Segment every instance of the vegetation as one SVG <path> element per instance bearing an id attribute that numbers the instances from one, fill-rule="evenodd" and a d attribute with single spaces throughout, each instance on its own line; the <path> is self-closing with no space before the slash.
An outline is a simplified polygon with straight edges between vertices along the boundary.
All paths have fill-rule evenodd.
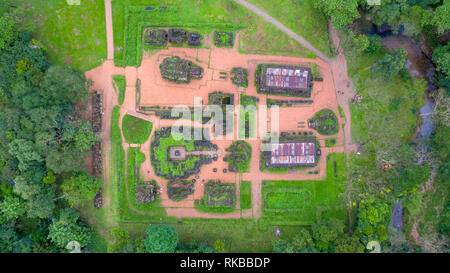
<path id="1" fill-rule="evenodd" d="M 122 128 L 124 137 L 127 143 L 134 144 L 142 144 L 146 142 L 150 135 L 152 130 L 152 123 L 148 121 L 127 114 L 123 117 L 122 124 Z"/>
<path id="2" fill-rule="evenodd" d="M 328 138 L 326 139 L 325 140 L 325 146 L 328 147 L 334 147 L 336 144 L 336 138 Z"/>
<path id="3" fill-rule="evenodd" d="M 61 187 L 68 201 L 71 206 L 78 206 L 80 203 L 80 201 L 86 200 L 90 201 L 93 200 L 96 194 L 102 185 L 103 184 L 101 179 L 93 177 L 89 174 L 83 171 L 78 172 L 74 172 L 72 176 L 64 180 Z"/>
<path id="4" fill-rule="evenodd" d="M 124 101 L 125 95 L 126 85 L 126 81 L 125 76 L 121 75 L 114 75 L 113 78 L 115 91 L 118 92 L 118 101 L 119 105 L 122 105 Z"/>
<path id="5" fill-rule="evenodd" d="M 2 252 L 66 252 L 65 247 L 69 239 L 79 239 L 83 247 L 87 246 L 91 233 L 89 228 L 79 220 L 78 214 L 68 207 L 70 202 L 76 203 L 80 199 L 89 198 L 92 191 L 96 189 L 98 184 L 93 180 L 82 181 L 64 189 L 60 182 L 66 186 L 72 184 L 71 178 L 83 170 L 87 153 L 98 138 L 88 121 L 80 119 L 84 103 L 89 97 L 88 89 L 89 83 L 82 72 L 71 68 L 54 65 L 48 60 L 42 46 L 32 46 L 39 43 L 30 36 L 30 23 L 24 19 L 24 11 L 21 7 L 16 8 L 8 1 L 3 1 L 0 5 L 0 23 L 2 27 L 0 34 L 0 150 L 0 203 L 2 204 L 0 212 L 0 247 Z M 66 194 L 59 194 L 66 189 Z"/>
<path id="6" fill-rule="evenodd" d="M 6 0 L 5 3 L 11 2 L 18 7 L 19 11 L 24 17 L 29 18 L 29 21 L 24 23 L 29 25 L 28 30 L 32 31 L 33 36 L 38 44 L 45 50 L 48 57 L 51 62 L 57 65 L 65 65 L 82 70 L 88 70 L 100 65 L 107 58 L 106 39 L 106 32 L 104 6 L 104 1 L 83 1 L 82 5 L 67 5 L 66 1 L 54 0 L 43 1 L 39 0 L 25 0 L 19 5 L 13 0 Z"/>
<path id="7" fill-rule="evenodd" d="M 252 150 L 251 145 L 244 141 L 234 141 L 231 146 L 226 149 L 227 153 L 223 160 L 228 162 L 228 167 L 229 171 L 234 172 L 243 173 L 247 171 L 250 163 Z"/>
<path id="8" fill-rule="evenodd" d="M 115 52 L 114 61 L 117 66 L 124 66 L 129 65 L 138 66 L 142 57 L 142 37 L 144 28 L 165 26 L 189 28 L 203 35 L 212 37 L 214 29 L 219 29 L 223 31 L 233 31 L 240 30 L 240 39 L 239 50 L 244 53 L 285 55 L 303 57 L 316 57 L 313 53 L 306 49 L 297 42 L 257 15 L 252 13 L 243 7 L 232 1 L 225 0 L 196 2 L 193 6 L 192 1 L 170 0 L 159 1 L 155 0 L 124 0 L 122 1 L 112 1 L 113 23 Z M 308 25 L 308 35 L 318 35 L 322 37 L 326 30 L 326 19 L 320 15 L 321 20 L 317 20 L 315 25 L 310 25 L 308 18 L 318 18 L 320 13 L 312 9 L 312 5 L 308 0 L 307 7 L 299 7 L 296 11 L 288 9 L 288 5 L 284 6 L 284 11 L 289 11 L 291 21 L 295 14 L 305 14 L 302 18 L 303 26 Z M 165 11 L 158 10 L 150 12 L 144 10 L 148 5 L 157 9 L 161 6 L 169 6 Z M 328 36 L 325 36 L 326 40 L 320 43 L 325 51 L 329 46 Z M 323 32 L 316 32 L 317 27 L 323 28 Z M 303 27 L 295 27 L 292 29 L 303 29 Z"/>
<path id="9" fill-rule="evenodd" d="M 344 222 L 345 208 L 342 204 L 341 193 L 345 191 L 346 173 L 346 161 L 345 154 L 329 154 L 327 161 L 326 179 L 321 181 L 264 181 L 262 186 L 263 214 L 264 216 L 261 221 L 268 221 L 280 224 L 292 222 L 304 225 L 314 223 L 317 219 L 330 217 L 334 217 Z"/>
<path id="10" fill-rule="evenodd" d="M 339 125 L 338 120 L 334 112 L 330 109 L 323 109 L 318 112 L 310 119 L 308 120 L 308 124 L 310 128 L 317 130 L 318 133 L 322 135 L 334 135 L 338 133 L 339 131 Z"/>
<path id="11" fill-rule="evenodd" d="M 176 132 L 171 132 L 169 127 L 162 130 L 155 132 L 155 137 L 152 142 L 151 149 L 151 161 L 157 175 L 165 177 L 168 179 L 175 179 L 179 178 L 182 179 L 187 178 L 190 174 L 199 173 L 201 164 L 207 164 L 211 162 L 212 158 L 205 158 L 202 156 L 193 154 L 187 155 L 185 159 L 181 160 L 171 160 L 169 157 L 169 147 L 183 147 L 188 152 L 196 151 L 195 141 L 191 139 L 185 139 L 182 133 Z M 209 146 L 211 142 L 207 142 Z"/>
<path id="12" fill-rule="evenodd" d="M 161 225 L 150 225 L 146 231 L 147 237 L 144 242 L 145 246 L 146 253 L 173 253 L 178 243 L 178 235 L 174 228 L 169 226 Z"/>
<path id="13" fill-rule="evenodd" d="M 249 0 L 249 2 L 266 12 L 289 28 L 303 37 L 315 47 L 330 57 L 333 53 L 330 46 L 331 42 L 328 35 L 327 24 L 327 17 L 319 10 L 314 5 L 315 1 L 308 0 L 300 1 L 282 1 L 260 0 Z M 274 53 L 279 54 L 283 51 L 283 55 L 290 50 L 286 50 L 286 46 L 294 46 L 296 43 L 283 37 L 280 37 L 272 41 L 264 40 L 260 41 L 260 45 L 261 49 L 265 44 L 274 45 L 270 47 Z M 264 33 L 268 33 L 275 32 L 275 28 L 273 29 L 268 26 L 264 26 Z M 249 23 L 249 29 L 256 29 L 253 25 Z M 308 58 L 314 58 L 311 54 Z M 314 21 L 310 19 L 314 17 Z M 260 24 L 259 20 L 255 20 Z M 277 48 L 275 45 L 278 45 L 278 51 Z"/>
<path id="14" fill-rule="evenodd" d="M 234 36 L 233 32 L 220 32 L 216 31 L 214 35 L 214 42 L 215 46 L 220 47 L 227 47 L 232 48 L 234 44 Z"/>
<path id="15" fill-rule="evenodd" d="M 203 199 L 196 200 L 195 204 L 195 208 L 200 211 L 206 212 L 217 213 L 227 213 L 235 211 L 236 199 L 236 185 L 233 183 L 222 183 L 219 181 L 209 181 L 205 184 L 204 195 Z"/>

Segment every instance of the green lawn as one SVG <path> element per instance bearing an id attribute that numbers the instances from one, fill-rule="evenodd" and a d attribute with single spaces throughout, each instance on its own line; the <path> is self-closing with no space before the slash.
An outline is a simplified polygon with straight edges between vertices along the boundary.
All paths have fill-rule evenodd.
<path id="1" fill-rule="evenodd" d="M 240 209 L 251 209 L 252 207 L 251 185 L 251 182 L 247 181 L 241 181 L 240 184 Z"/>
<path id="2" fill-rule="evenodd" d="M 279 21 L 290 29 L 303 37 L 315 47 L 326 55 L 331 56 L 330 44 L 331 44 L 328 34 L 327 19 L 323 13 L 313 7 L 313 0 L 280 0 L 276 1 L 270 0 L 247 0 L 251 3 Z M 281 43 L 286 41 L 274 41 L 273 43 Z"/>
<path id="3" fill-rule="evenodd" d="M 340 196 L 345 191 L 346 175 L 346 158 L 345 153 L 335 154 L 328 155 L 327 162 L 326 179 L 321 181 L 316 180 L 310 181 L 264 181 L 262 186 L 263 210 L 264 216 L 262 220 L 264 222 L 277 223 L 281 224 L 285 222 L 289 223 L 308 224 L 315 222 L 318 217 L 325 217 L 332 216 L 343 220 L 345 215 L 345 206 Z"/>
<path id="4" fill-rule="evenodd" d="M 230 31 L 239 29 L 239 48 L 242 53 L 272 54 L 305 57 L 316 57 L 313 53 L 303 47 L 297 42 L 273 26 L 233 1 L 227 0 L 163 0 L 159 1 L 153 0 L 112 0 L 112 6 L 114 30 L 115 64 L 119 66 L 131 65 L 138 66 L 142 55 L 142 28 L 154 26 L 175 26 L 193 29 L 213 40 L 213 30 Z M 141 11 L 148 6 L 155 8 L 162 6 L 169 6 L 167 11 Z M 125 15 L 127 10 L 133 14 L 128 19 Z M 137 14 L 134 7 L 138 7 L 139 12 Z"/>
<path id="5" fill-rule="evenodd" d="M 122 122 L 122 126 L 123 134 L 127 143 L 132 144 L 143 144 L 149 137 L 151 133 L 152 129 L 152 123 L 135 117 L 127 114 L 123 118 Z"/>
<path id="6" fill-rule="evenodd" d="M 68 65 L 74 68 L 82 70 L 88 70 L 100 65 L 107 58 L 104 0 L 81 0 L 81 5 L 68 5 L 66 0 L 23 0 L 23 4 L 36 24 L 36 30 L 34 36 L 41 41 L 47 50 L 47 55 L 52 62 L 59 65 Z"/>
<path id="7" fill-rule="evenodd" d="M 126 84 L 126 80 L 125 76 L 121 75 L 113 75 L 113 79 L 115 91 L 118 92 L 118 101 L 119 105 L 122 105 L 124 101 L 125 96 Z"/>

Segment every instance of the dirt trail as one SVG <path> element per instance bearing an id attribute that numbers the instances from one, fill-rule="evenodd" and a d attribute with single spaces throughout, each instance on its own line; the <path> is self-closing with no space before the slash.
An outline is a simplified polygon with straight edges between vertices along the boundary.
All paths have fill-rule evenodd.
<path id="1" fill-rule="evenodd" d="M 102 150 L 104 190 L 103 194 L 104 202 L 103 201 L 104 207 L 108 213 L 106 219 L 108 220 L 112 219 L 110 212 L 111 205 L 110 178 L 110 158 L 111 144 L 110 140 L 111 118 L 112 109 L 118 98 L 114 90 L 112 83 L 112 75 L 117 74 L 124 74 L 124 69 L 115 67 L 112 61 L 105 61 L 102 66 L 96 68 L 85 73 L 87 79 L 93 80 L 93 85 L 90 89 L 90 91 L 98 91 L 102 93 L 102 109 L 103 113 L 102 120 L 102 131 L 99 136 L 102 141 Z"/>
<path id="2" fill-rule="evenodd" d="M 347 153 L 347 196 L 349 224 L 349 234 L 351 230 L 353 222 L 351 211 L 352 210 L 351 205 L 352 204 L 351 195 L 352 183 L 350 175 L 350 162 L 349 164 L 350 156 L 352 151 L 357 152 L 357 145 L 353 144 L 351 130 L 351 115 L 349 103 L 352 97 L 355 95 L 353 82 L 348 75 L 347 70 L 347 63 L 343 52 L 343 48 L 340 45 L 340 40 L 335 29 L 329 23 L 329 31 L 331 38 L 337 49 L 339 55 L 331 62 L 331 69 L 333 76 L 334 84 L 337 90 L 344 92 L 345 93 L 338 96 L 338 103 L 341 107 L 344 113 L 346 121 L 344 127 L 345 149 Z"/>
<path id="3" fill-rule="evenodd" d="M 111 0 L 106 0 L 104 1 L 105 7 L 105 16 L 106 24 L 107 44 L 107 59 L 109 60 L 113 60 L 114 58 L 114 53 L 113 32 L 112 11 L 111 4 Z"/>

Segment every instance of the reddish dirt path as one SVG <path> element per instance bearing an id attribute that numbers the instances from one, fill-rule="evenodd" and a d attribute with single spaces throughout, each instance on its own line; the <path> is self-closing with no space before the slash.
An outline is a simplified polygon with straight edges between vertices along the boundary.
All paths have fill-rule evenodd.
<path id="1" fill-rule="evenodd" d="M 109 60 L 113 60 L 114 58 L 114 52 L 113 33 L 112 12 L 111 4 L 111 0 L 106 0 L 104 1 L 105 9 L 106 30 L 107 36 L 107 59 Z"/>
<path id="2" fill-rule="evenodd" d="M 103 204 L 108 214 L 107 221 L 113 218 L 110 214 L 111 203 L 110 180 L 110 173 L 111 169 L 110 162 L 110 157 L 111 145 L 110 141 L 111 115 L 113 106 L 117 103 L 118 97 L 114 90 L 112 83 L 112 75 L 119 74 L 124 74 L 124 69 L 115 67 L 113 61 L 105 61 L 102 66 L 96 68 L 85 73 L 87 79 L 93 80 L 93 86 L 89 89 L 92 91 L 98 91 L 102 93 L 102 108 L 103 112 L 102 121 L 102 131 L 99 136 L 102 141 L 103 173 L 104 187 L 103 196 L 104 200 Z"/>
<path id="3" fill-rule="evenodd" d="M 352 204 L 351 195 L 352 183 L 350 175 L 350 166 L 349 161 L 351 153 L 357 151 L 357 145 L 353 144 L 351 130 L 351 115 L 349 103 L 351 99 L 355 94 L 352 80 L 348 77 L 347 68 L 347 64 L 343 50 L 340 45 L 340 41 L 335 29 L 329 23 L 329 32 L 332 40 L 337 49 L 339 55 L 332 61 L 331 66 L 333 74 L 333 78 L 336 89 L 344 92 L 344 94 L 339 95 L 338 102 L 344 113 L 346 121 L 344 126 L 345 148 L 347 155 L 347 196 L 349 224 L 349 234 L 351 230 L 353 221 L 351 211 L 352 209 L 350 204 Z"/>

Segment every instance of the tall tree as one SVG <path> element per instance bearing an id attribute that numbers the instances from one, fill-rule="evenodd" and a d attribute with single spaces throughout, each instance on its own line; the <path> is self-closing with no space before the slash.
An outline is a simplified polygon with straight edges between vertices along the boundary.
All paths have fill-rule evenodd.
<path id="1" fill-rule="evenodd" d="M 85 247 L 88 243 L 90 239 L 91 235 L 90 230 L 78 221 L 80 216 L 79 212 L 73 209 L 67 208 L 60 211 L 60 214 L 58 218 L 54 218 L 51 225 L 49 226 L 49 230 L 48 239 L 55 243 L 59 248 L 65 248 L 69 242 L 74 241 L 78 242 L 81 247 Z"/>
<path id="2" fill-rule="evenodd" d="M 331 18 L 331 24 L 335 27 L 342 28 L 350 24 L 356 19 L 360 17 L 360 15 L 357 9 L 358 7 L 358 0 L 318 0 L 313 2 L 315 7 L 321 9 L 325 14 Z"/>
<path id="3" fill-rule="evenodd" d="M 83 171 L 74 173 L 70 178 L 64 180 L 61 186 L 62 190 L 63 190 L 70 205 L 73 206 L 79 205 L 80 201 L 87 200 L 92 200 L 95 196 L 102 184 L 102 180 L 94 177 L 87 173 Z"/>
<path id="4" fill-rule="evenodd" d="M 146 232 L 147 236 L 144 242 L 145 246 L 146 252 L 151 253 L 173 253 L 178 243 L 178 234 L 173 227 L 162 225 L 150 225 Z"/>

